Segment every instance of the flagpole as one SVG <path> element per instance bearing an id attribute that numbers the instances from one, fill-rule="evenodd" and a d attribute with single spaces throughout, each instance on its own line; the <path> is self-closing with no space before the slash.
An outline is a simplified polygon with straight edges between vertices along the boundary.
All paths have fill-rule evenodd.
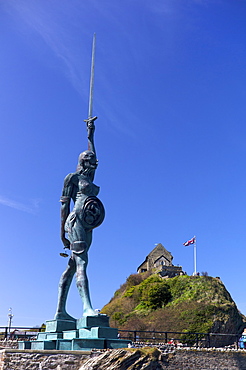
<path id="1" fill-rule="evenodd" d="M 197 273 L 197 258 L 196 243 L 196 236 L 194 236 L 194 241 L 195 239 L 194 246 L 194 275 L 198 274 Z"/>
<path id="2" fill-rule="evenodd" d="M 194 277 L 197 273 L 197 258 L 196 243 L 196 237 L 195 235 L 192 239 L 188 240 L 184 243 L 183 244 L 184 246 L 188 246 L 192 244 L 194 245 L 194 253 L 193 251 L 194 257 L 194 270 L 193 275 Z"/>

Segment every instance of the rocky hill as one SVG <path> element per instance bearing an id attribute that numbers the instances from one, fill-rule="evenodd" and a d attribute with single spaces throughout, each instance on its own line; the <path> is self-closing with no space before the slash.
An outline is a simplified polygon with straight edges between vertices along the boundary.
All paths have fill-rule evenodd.
<path id="1" fill-rule="evenodd" d="M 229 293 L 220 279 L 207 276 L 190 276 L 184 275 L 171 278 L 161 278 L 158 274 L 148 272 L 139 274 L 133 274 L 129 276 L 124 284 L 115 292 L 114 296 L 108 304 L 104 306 L 101 312 L 110 316 L 110 325 L 120 329 L 135 330 L 176 331 L 186 332 L 241 333 L 246 325 L 246 319 L 238 310 Z"/>

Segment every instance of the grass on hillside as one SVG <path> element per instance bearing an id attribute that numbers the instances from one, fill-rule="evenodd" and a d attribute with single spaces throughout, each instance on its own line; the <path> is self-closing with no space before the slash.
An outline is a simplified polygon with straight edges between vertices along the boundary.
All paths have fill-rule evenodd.
<path id="1" fill-rule="evenodd" d="M 243 322 L 243 316 L 239 313 L 233 300 L 220 279 L 207 276 L 189 276 L 185 275 L 172 278 L 162 278 L 157 274 L 152 274 L 148 272 L 141 274 L 133 274 L 129 276 L 124 284 L 115 292 L 114 296 L 108 304 L 103 308 L 101 312 L 110 315 L 111 326 L 115 326 L 121 329 L 138 330 L 175 331 L 209 332 L 216 326 L 217 330 L 225 329 L 225 321 L 234 331 L 237 327 L 241 327 Z"/>

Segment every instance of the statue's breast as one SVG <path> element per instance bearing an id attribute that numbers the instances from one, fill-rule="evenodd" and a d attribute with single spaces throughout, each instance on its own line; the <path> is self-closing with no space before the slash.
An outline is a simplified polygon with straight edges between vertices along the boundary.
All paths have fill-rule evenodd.
<path id="1" fill-rule="evenodd" d="M 88 180 L 86 179 L 80 179 L 79 182 L 78 186 L 80 194 L 88 195 L 97 196 L 100 188 Z"/>

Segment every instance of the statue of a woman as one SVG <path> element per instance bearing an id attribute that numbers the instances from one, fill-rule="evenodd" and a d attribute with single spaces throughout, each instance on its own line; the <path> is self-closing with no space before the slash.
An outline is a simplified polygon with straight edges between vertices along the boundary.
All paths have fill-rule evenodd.
<path id="1" fill-rule="evenodd" d="M 90 298 L 88 282 L 86 271 L 88 260 L 88 253 L 92 240 L 92 230 L 102 223 L 105 215 L 103 204 L 97 197 L 100 188 L 93 183 L 95 172 L 97 165 L 96 153 L 94 143 L 94 135 L 95 127 L 94 122 L 97 117 L 86 119 L 87 126 L 88 142 L 88 149 L 79 155 L 79 159 L 77 171 L 66 176 L 61 198 L 61 238 L 65 248 L 71 249 L 71 256 L 69 260 L 68 265 L 59 282 L 58 299 L 58 304 L 55 319 L 74 320 L 66 311 L 66 303 L 68 292 L 74 275 L 76 272 L 76 282 L 83 304 L 83 316 L 94 316 L 98 314 L 93 310 Z M 74 203 L 73 209 L 70 213 L 70 208 L 71 198 Z M 65 236 L 66 232 L 68 236 L 68 240 Z"/>

